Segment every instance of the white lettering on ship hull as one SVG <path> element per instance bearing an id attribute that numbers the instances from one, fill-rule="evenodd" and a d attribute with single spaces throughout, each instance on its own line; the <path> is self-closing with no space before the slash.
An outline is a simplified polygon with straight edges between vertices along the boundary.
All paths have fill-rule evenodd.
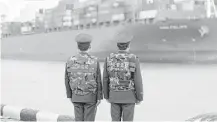
<path id="1" fill-rule="evenodd" d="M 161 26 L 158 28 L 163 29 L 165 30 L 166 29 L 187 29 L 189 27 L 186 25 L 177 25 L 179 26 L 175 25 L 171 25 L 169 26 Z"/>

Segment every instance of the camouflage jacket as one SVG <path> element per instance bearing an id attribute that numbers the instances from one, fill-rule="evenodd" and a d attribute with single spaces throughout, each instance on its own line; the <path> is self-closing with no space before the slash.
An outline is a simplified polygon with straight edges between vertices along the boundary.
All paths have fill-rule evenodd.
<path id="1" fill-rule="evenodd" d="M 139 64 L 139 60 L 136 55 L 122 51 L 121 51 L 117 53 L 112 53 L 106 58 L 104 67 L 103 78 L 103 87 L 104 95 L 105 99 L 109 99 L 111 97 L 109 93 L 112 91 L 113 92 L 121 92 L 119 93 L 127 92 L 131 91 L 135 93 L 136 99 L 138 101 L 142 101 L 143 99 L 143 91 L 142 78 Z"/>
<path id="2" fill-rule="evenodd" d="M 72 98 L 72 95 L 81 96 L 83 96 L 91 94 L 96 95 L 98 100 L 102 99 L 102 87 L 100 70 L 99 63 L 97 58 L 86 53 L 79 53 L 78 55 L 70 57 L 67 62 L 66 64 L 65 71 L 65 83 L 67 95 L 67 98 Z"/>

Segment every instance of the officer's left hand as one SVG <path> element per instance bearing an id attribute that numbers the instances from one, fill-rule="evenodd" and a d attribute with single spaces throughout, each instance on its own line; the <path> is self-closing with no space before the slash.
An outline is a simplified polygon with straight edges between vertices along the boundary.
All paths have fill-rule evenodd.
<path id="1" fill-rule="evenodd" d="M 136 104 L 136 105 L 140 105 L 141 103 L 141 101 L 137 101 Z"/>
<path id="2" fill-rule="evenodd" d="M 109 103 L 111 102 L 107 99 L 105 100 Z"/>
<path id="3" fill-rule="evenodd" d="M 72 104 L 73 102 L 71 98 L 70 97 L 69 100 Z"/>
<path id="4" fill-rule="evenodd" d="M 97 105 L 96 103 L 97 107 L 101 102 L 101 100 L 97 100 Z"/>

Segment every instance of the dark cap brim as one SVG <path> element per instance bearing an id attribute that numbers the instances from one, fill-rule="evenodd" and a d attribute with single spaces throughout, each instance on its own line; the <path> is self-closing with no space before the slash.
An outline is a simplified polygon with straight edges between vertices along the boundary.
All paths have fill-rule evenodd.
<path id="1" fill-rule="evenodd" d="M 79 42 L 83 43 L 88 42 L 92 42 L 92 36 L 91 35 L 80 33 L 82 34 L 78 34 L 75 39 L 77 43 L 78 42 L 81 43 Z"/>

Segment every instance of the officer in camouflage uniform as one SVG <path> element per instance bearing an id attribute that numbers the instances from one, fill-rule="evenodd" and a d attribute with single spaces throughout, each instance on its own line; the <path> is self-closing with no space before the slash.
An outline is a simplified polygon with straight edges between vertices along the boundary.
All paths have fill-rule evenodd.
<path id="1" fill-rule="evenodd" d="M 88 54 L 88 50 L 90 49 L 90 45 L 92 40 L 92 36 L 85 34 L 80 34 L 76 36 L 76 39 L 80 52 L 76 55 L 69 58 L 66 64 L 65 73 L 65 83 L 67 96 L 73 104 L 74 106 L 75 121 L 95 121 L 96 110 L 97 106 L 100 102 L 101 99 L 103 98 L 102 93 L 102 88 L 101 77 L 99 63 L 97 58 Z"/>
<path id="2" fill-rule="evenodd" d="M 133 36 L 128 33 L 119 33 L 115 39 L 117 41 L 117 45 L 119 49 L 119 51 L 115 53 L 112 53 L 106 58 L 104 66 L 103 81 L 103 87 L 104 97 L 110 104 L 111 102 L 111 113 L 112 121 L 124 121 L 133 121 L 135 104 L 139 104 L 143 99 L 143 89 L 142 78 L 140 69 L 139 60 L 137 56 L 129 52 L 129 47 L 131 39 L 132 41 Z"/>

